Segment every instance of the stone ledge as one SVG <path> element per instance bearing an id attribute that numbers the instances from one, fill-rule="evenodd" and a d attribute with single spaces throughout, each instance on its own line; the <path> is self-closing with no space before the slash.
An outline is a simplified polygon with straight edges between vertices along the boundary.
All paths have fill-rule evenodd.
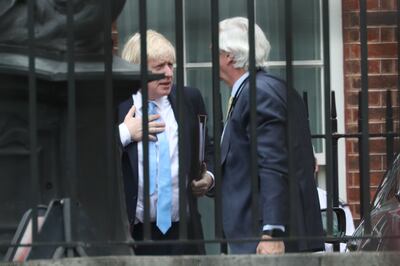
<path id="1" fill-rule="evenodd" d="M 324 266 L 331 266 L 335 265 L 346 266 L 360 265 L 367 266 L 385 265 L 386 266 L 398 266 L 400 259 L 400 252 L 385 252 L 381 253 L 373 252 L 356 252 L 354 253 L 339 253 L 335 254 L 331 253 L 305 254 L 289 254 L 281 256 L 240 255 L 225 255 L 203 256 L 181 256 L 167 257 L 145 256 L 121 256 L 99 257 L 73 258 L 68 258 L 57 260 L 43 260 L 31 261 L 23 263 L 0 262 L 0 266 L 12 266 L 16 265 L 39 266 L 55 265 L 58 266 L 113 266 L 138 265 L 145 266 L 160 265 L 165 266 L 188 265 L 210 266 L 247 265 L 260 265 L 287 266 L 291 265 Z"/>

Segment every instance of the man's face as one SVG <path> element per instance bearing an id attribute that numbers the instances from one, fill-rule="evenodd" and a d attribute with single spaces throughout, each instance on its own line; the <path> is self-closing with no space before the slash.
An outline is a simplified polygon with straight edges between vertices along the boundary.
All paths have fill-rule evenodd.
<path id="1" fill-rule="evenodd" d="M 163 79 L 152 81 L 148 83 L 148 91 L 149 99 L 154 100 L 160 98 L 160 97 L 169 95 L 171 91 L 173 79 L 173 63 L 169 61 L 163 60 L 149 60 L 148 65 L 149 69 L 154 73 L 159 74 L 164 74 L 165 76 Z"/>
<path id="2" fill-rule="evenodd" d="M 220 79 L 228 83 L 228 76 L 227 76 L 230 63 L 231 63 L 231 59 L 229 54 L 227 52 L 221 51 L 220 50 L 219 56 L 220 72 L 219 70 Z"/>

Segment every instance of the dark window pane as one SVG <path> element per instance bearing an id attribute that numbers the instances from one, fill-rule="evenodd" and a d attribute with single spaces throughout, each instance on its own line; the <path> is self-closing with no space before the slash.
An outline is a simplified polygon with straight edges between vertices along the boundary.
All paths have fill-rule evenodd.
<path id="1" fill-rule="evenodd" d="M 210 1 L 186 0 L 185 2 L 186 20 L 185 29 L 186 51 L 187 62 L 211 62 L 211 52 L 210 48 L 211 38 L 211 18 Z M 246 0 L 238 0 L 234 1 L 230 0 L 219 0 L 220 20 L 234 16 L 247 16 L 246 9 Z"/>
<path id="2" fill-rule="evenodd" d="M 155 30 L 161 33 L 175 45 L 175 0 L 153 0 L 151 1 L 147 1 L 147 28 Z M 130 36 L 139 31 L 139 0 L 128 0 L 126 3 L 117 21 L 119 37 L 119 49 L 122 51 L 123 46 Z"/>
<path id="3" fill-rule="evenodd" d="M 321 59 L 320 55 L 321 51 L 320 47 L 321 43 L 320 28 L 320 9 L 319 0 L 305 0 L 301 1 L 292 1 L 293 9 L 292 17 L 293 23 L 293 54 L 294 60 L 312 60 Z M 270 57 L 270 61 L 281 61 L 285 60 L 285 2 L 281 0 L 269 0 L 267 1 L 261 0 L 256 1 L 256 21 L 265 32 L 272 46 Z"/>

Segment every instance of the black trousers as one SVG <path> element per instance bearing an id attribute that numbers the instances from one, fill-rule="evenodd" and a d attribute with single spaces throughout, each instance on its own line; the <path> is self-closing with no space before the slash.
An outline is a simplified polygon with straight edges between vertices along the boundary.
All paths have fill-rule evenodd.
<path id="1" fill-rule="evenodd" d="M 148 244 L 142 245 L 139 244 L 134 246 L 134 250 L 136 255 L 193 255 L 200 254 L 199 250 L 197 245 L 191 244 L 157 244 L 157 240 L 179 240 L 179 222 L 173 222 L 171 228 L 167 231 L 165 235 L 160 231 L 154 222 L 150 224 L 151 238 L 155 243 Z M 139 241 L 143 240 L 143 223 L 138 223 L 133 226 L 132 234 L 133 240 Z M 190 228 L 188 225 L 188 231 Z"/>

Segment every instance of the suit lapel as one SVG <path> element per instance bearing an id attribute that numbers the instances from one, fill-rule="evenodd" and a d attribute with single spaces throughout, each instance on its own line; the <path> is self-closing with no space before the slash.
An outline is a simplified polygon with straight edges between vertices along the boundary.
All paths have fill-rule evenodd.
<path id="1" fill-rule="evenodd" d="M 229 121 L 230 119 L 226 121 L 226 125 L 225 125 L 223 134 L 222 138 L 221 147 L 221 165 L 223 165 L 226 159 L 228 151 L 229 151 L 230 135 L 230 131 L 229 127 L 230 127 Z"/>
<path id="2" fill-rule="evenodd" d="M 249 80 L 248 78 L 244 79 L 237 92 L 235 96 L 234 103 L 233 103 L 231 112 L 230 113 L 230 117 L 229 115 L 225 125 L 221 143 L 221 165 L 223 165 L 226 159 L 230 146 L 231 130 L 231 125 L 230 125 L 232 118 L 234 115 L 234 109 L 236 105 L 237 101 L 239 101 L 240 97 L 241 94 L 243 90 L 247 89 Z"/>
<path id="3" fill-rule="evenodd" d="M 236 105 L 236 102 L 239 100 L 241 92 L 246 88 L 248 80 L 248 78 L 246 78 L 240 86 L 237 93 L 236 92 L 235 98 L 238 97 L 236 98 L 238 99 L 233 99 L 234 102 L 231 108 L 232 108 L 225 124 L 221 142 L 221 165 L 223 165 L 225 161 L 230 147 L 231 129 L 231 125 L 230 125 L 232 118 L 234 115 L 234 109 Z"/>

